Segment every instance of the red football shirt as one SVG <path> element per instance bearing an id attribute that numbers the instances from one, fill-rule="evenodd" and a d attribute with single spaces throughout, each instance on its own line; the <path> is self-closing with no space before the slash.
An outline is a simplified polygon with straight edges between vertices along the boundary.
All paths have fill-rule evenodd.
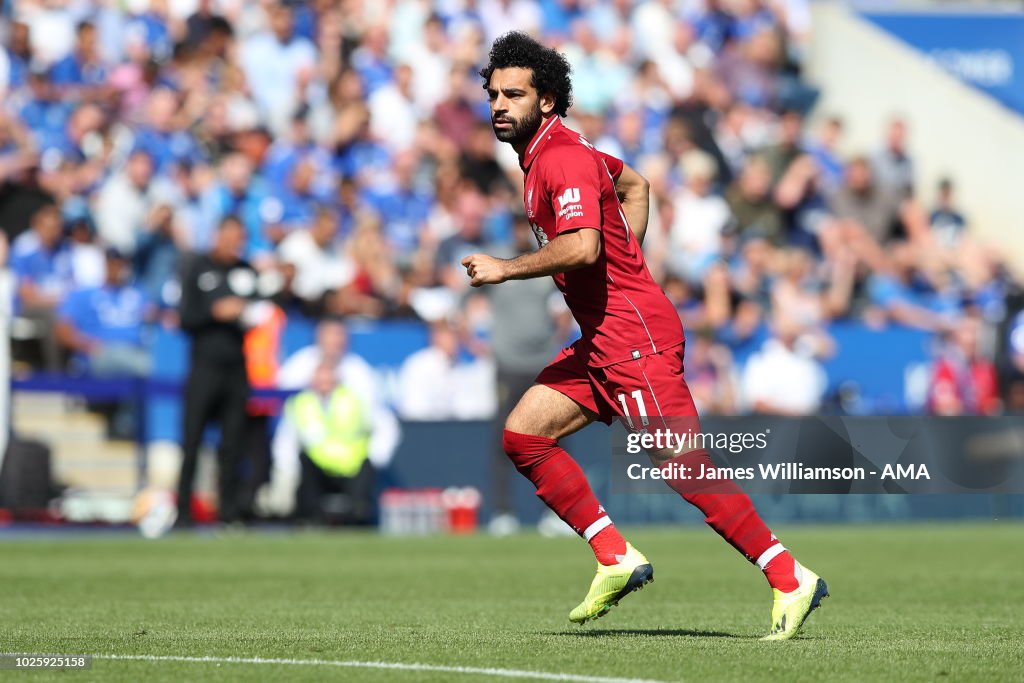
<path id="1" fill-rule="evenodd" d="M 577 348 L 587 365 L 601 367 L 659 352 L 682 343 L 684 339 L 682 326 L 677 312 L 648 271 L 639 244 L 629 228 L 614 188 L 614 179 L 622 172 L 621 160 L 599 152 L 581 135 L 564 126 L 556 114 L 544 122 L 528 146 L 521 163 L 525 173 L 524 196 L 527 215 L 541 248 L 560 234 L 583 228 L 599 229 L 603 248 L 595 264 L 553 276 L 581 330 L 582 338 Z"/>

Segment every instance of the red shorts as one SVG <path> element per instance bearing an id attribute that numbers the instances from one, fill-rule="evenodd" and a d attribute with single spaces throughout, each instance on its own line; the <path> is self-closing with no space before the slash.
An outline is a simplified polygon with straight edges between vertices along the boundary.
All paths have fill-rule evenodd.
<path id="1" fill-rule="evenodd" d="M 586 365 L 576 353 L 574 346 L 563 349 L 539 374 L 536 381 L 561 393 L 597 414 L 602 422 L 609 424 L 617 417 L 624 417 L 628 426 L 634 429 L 669 427 L 663 418 L 671 417 L 697 418 L 697 411 L 684 377 L 684 343 L 671 348 L 636 359 L 598 368 Z"/>

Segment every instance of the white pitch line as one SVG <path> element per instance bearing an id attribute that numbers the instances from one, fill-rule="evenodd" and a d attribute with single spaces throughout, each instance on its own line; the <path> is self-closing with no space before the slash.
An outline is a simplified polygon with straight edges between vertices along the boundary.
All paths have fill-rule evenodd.
<path id="1" fill-rule="evenodd" d="M 436 665 L 417 663 L 410 663 L 305 659 L 282 659 L 251 657 L 204 657 L 141 655 L 93 655 L 93 659 L 133 661 L 242 664 L 315 666 L 452 673 L 512 678 L 520 678 L 578 683 L 667 683 L 648 679 L 622 678 L 510 669 Z"/>

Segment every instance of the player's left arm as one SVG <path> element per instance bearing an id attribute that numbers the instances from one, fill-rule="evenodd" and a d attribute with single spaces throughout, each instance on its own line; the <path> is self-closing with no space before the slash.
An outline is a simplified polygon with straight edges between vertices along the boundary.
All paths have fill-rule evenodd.
<path id="1" fill-rule="evenodd" d="M 615 191 L 621 204 L 623 212 L 629 227 L 641 246 L 647 230 L 650 206 L 649 196 L 650 184 L 645 178 L 617 157 L 598 151 L 606 166 L 614 182 Z"/>
<path id="2" fill-rule="evenodd" d="M 619 197 L 623 212 L 630 228 L 637 240 L 642 245 L 647 230 L 650 207 L 650 183 L 641 175 L 629 166 L 623 162 L 621 174 L 615 179 L 615 190 Z"/>
<path id="3" fill-rule="evenodd" d="M 502 259 L 483 254 L 472 254 L 461 261 L 471 279 L 471 285 L 477 287 L 487 284 L 497 284 L 510 280 L 527 279 L 557 274 L 581 268 L 595 263 L 601 255 L 601 232 L 595 228 L 581 228 L 561 233 L 549 242 L 544 248 L 509 259 Z"/>

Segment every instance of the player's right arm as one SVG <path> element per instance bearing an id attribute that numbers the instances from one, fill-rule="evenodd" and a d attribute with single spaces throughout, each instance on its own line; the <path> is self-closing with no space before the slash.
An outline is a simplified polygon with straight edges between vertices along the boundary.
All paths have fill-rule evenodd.
<path id="1" fill-rule="evenodd" d="M 549 204 L 554 219 L 554 226 L 547 226 L 549 241 L 539 250 L 510 259 L 498 259 L 482 254 L 474 254 L 463 259 L 462 263 L 471 279 L 471 285 L 476 287 L 486 284 L 496 284 L 513 279 L 526 279 L 562 273 L 595 264 L 600 257 L 602 249 L 602 219 L 601 194 L 606 172 L 614 178 L 616 169 L 605 170 L 595 159 L 589 147 L 581 144 L 564 146 L 551 155 L 539 159 L 533 172 L 538 174 L 541 200 Z"/>
<path id="2" fill-rule="evenodd" d="M 471 286 L 478 287 L 485 284 L 499 284 L 508 280 L 525 279 L 558 274 L 591 265 L 597 261 L 601 252 L 601 242 L 600 231 L 595 228 L 580 228 L 564 232 L 553 239 L 543 248 L 512 259 L 502 259 L 482 254 L 472 254 L 461 261 L 471 279 Z"/>

